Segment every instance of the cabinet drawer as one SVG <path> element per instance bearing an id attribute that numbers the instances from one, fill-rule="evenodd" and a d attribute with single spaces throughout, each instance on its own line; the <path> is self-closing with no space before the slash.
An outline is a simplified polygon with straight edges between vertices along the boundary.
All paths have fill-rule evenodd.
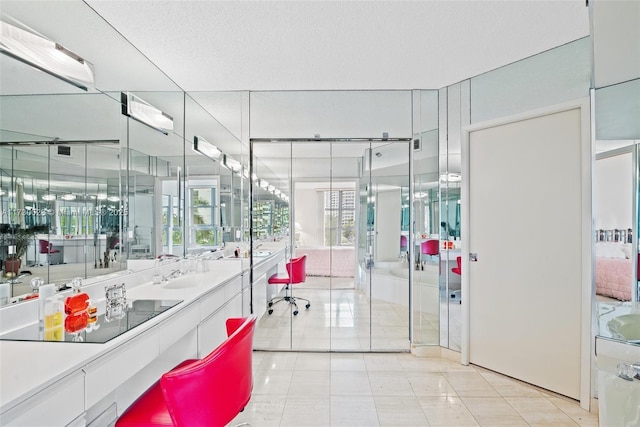
<path id="1" fill-rule="evenodd" d="M 228 301 L 235 297 L 235 296 L 241 292 L 241 280 L 240 278 L 236 278 L 231 281 L 225 285 L 225 290 L 224 288 L 225 296 L 225 301 Z"/>
<path id="2" fill-rule="evenodd" d="M 86 407 L 89 408 L 115 389 L 136 373 L 142 369 L 159 355 L 159 332 L 157 327 L 136 337 L 132 341 L 117 348 L 86 366 L 86 394 L 87 398 Z"/>
<path id="3" fill-rule="evenodd" d="M 84 413 L 84 374 L 80 370 L 67 376 L 63 379 L 55 383 L 1 415 L 0 419 L 3 426 L 26 426 L 30 427 L 65 426 Z"/>
<path id="4" fill-rule="evenodd" d="M 226 302 L 225 297 L 224 286 L 220 286 L 212 292 L 203 297 L 200 301 L 200 320 L 202 321 L 208 317 L 222 306 Z"/>
<path id="5" fill-rule="evenodd" d="M 198 303 L 191 305 L 158 326 L 160 333 L 160 352 L 163 352 L 181 338 L 185 336 L 188 332 L 197 327 L 200 319 L 200 308 Z"/>

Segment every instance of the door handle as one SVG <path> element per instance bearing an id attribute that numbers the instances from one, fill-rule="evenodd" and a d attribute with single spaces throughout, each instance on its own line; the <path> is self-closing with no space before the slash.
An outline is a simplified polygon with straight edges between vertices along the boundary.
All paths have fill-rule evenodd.
<path id="1" fill-rule="evenodd" d="M 472 262 L 477 262 L 478 260 L 478 254 L 476 253 L 469 253 L 469 261 Z"/>

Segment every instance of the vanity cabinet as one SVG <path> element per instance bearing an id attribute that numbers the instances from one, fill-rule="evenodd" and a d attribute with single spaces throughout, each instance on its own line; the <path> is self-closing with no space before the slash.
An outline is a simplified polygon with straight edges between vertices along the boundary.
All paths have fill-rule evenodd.
<path id="1" fill-rule="evenodd" d="M 63 379 L 42 390 L 29 399 L 4 412 L 0 418 L 0 425 L 23 426 L 27 427 L 42 426 L 65 426 L 82 417 L 85 409 L 85 401 L 84 397 L 85 387 L 85 379 L 82 371 L 76 371 Z"/>

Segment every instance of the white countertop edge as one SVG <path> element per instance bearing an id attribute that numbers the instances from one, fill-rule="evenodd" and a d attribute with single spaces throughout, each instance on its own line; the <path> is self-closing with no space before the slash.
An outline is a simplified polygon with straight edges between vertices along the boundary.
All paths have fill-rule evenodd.
<path id="1" fill-rule="evenodd" d="M 161 285 L 154 285 L 148 282 L 127 289 L 127 299 L 183 300 L 180 304 L 164 312 L 131 330 L 103 344 L 85 343 L 37 342 L 13 341 L 0 341 L 0 414 L 7 411 L 68 375 L 116 349 L 178 314 L 203 296 L 243 274 L 242 268 L 238 268 L 238 264 L 222 260 L 217 266 L 222 268 L 200 273 L 190 273 L 188 277 L 203 281 L 212 280 L 209 284 L 205 282 L 196 287 L 180 289 L 166 289 Z M 15 372 L 27 372 L 28 374 L 15 376 Z M 263 260 L 259 264 L 273 257 L 269 256 Z"/>

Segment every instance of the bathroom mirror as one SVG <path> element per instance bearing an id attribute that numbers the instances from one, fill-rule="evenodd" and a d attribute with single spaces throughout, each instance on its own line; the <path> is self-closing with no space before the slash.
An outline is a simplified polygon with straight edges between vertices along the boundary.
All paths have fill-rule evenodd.
<path id="1" fill-rule="evenodd" d="M 595 220 L 594 241 L 595 291 L 598 334 L 610 338 L 627 340 L 624 333 L 613 326 L 616 317 L 623 316 L 631 310 L 638 301 L 640 290 L 638 278 L 638 240 L 639 221 L 637 204 L 640 185 L 638 181 L 638 147 L 640 143 L 640 125 L 637 118 L 640 113 L 640 78 L 601 88 L 595 90 L 595 141 L 596 155 L 593 190 Z"/>
<path id="2" fill-rule="evenodd" d="M 8 230 L 27 227 L 32 224 L 40 226 L 30 239 L 33 243 L 21 258 L 33 274 L 42 275 L 45 281 L 57 283 L 66 281 L 72 269 L 73 276 L 90 277 L 123 268 L 137 238 L 135 226 L 144 226 L 133 217 L 130 230 L 128 212 L 140 212 L 156 172 L 145 173 L 145 169 L 155 168 L 153 154 L 144 147 L 128 147 L 128 121 L 121 113 L 121 89 L 148 91 L 179 91 L 176 85 L 125 39 L 82 2 L 70 3 L 62 9 L 51 3 L 43 2 L 36 12 L 27 2 L 7 1 L 3 3 L 3 18 L 30 23 L 31 28 L 65 46 L 71 46 L 92 63 L 96 72 L 95 86 L 85 91 L 9 57 L 0 54 L 0 138 L 1 186 L 11 188 L 19 187 L 21 195 L 9 196 L 17 191 L 7 190 L 0 203 L 7 209 L 20 207 L 25 212 L 52 212 L 42 217 L 30 215 L 21 219 L 4 215 L 1 224 L 9 224 Z M 151 250 L 155 236 L 146 233 L 146 246 Z M 3 243 L 0 249 L 0 258 L 7 259 L 8 246 Z M 83 34 L 86 29 L 101 33 L 100 39 Z M 47 33 L 52 21 L 58 23 L 55 35 Z M 76 26 L 78 16 L 83 16 L 84 26 Z M 129 156 L 129 148 L 141 154 Z M 25 289 L 17 288 L 13 294 L 21 293 Z M 181 108 L 175 116 L 183 117 Z M 59 275 L 62 270 L 70 271 Z"/>

